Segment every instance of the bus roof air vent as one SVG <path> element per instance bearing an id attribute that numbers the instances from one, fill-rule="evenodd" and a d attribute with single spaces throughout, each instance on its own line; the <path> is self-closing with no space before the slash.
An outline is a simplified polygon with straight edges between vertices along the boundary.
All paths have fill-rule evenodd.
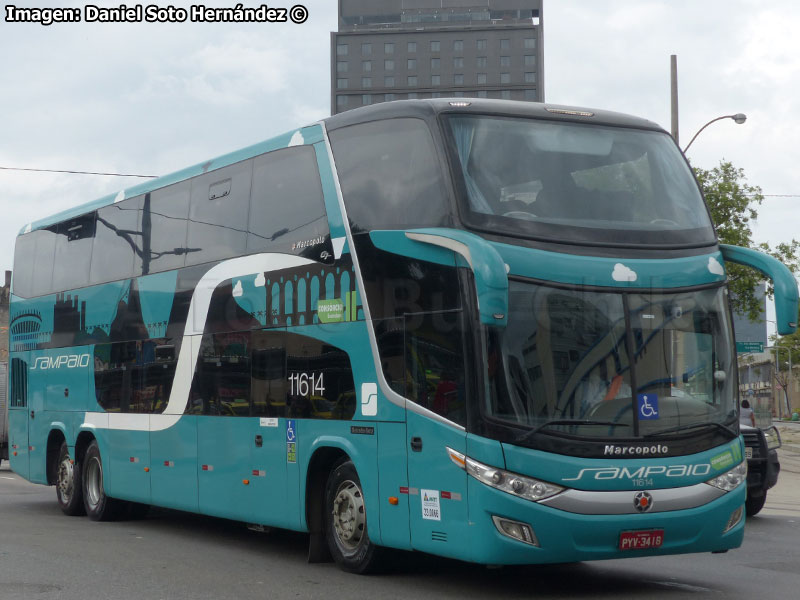
<path id="1" fill-rule="evenodd" d="M 583 111 L 566 109 L 562 109 L 545 107 L 548 112 L 556 114 L 560 114 L 574 116 L 589 117 L 593 117 L 595 113 L 591 112 Z"/>

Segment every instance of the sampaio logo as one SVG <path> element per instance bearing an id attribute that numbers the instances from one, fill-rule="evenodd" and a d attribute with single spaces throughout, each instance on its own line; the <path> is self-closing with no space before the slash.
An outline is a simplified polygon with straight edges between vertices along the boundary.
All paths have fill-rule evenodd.
<path id="1" fill-rule="evenodd" d="M 74 368 L 83 368 L 88 367 L 91 359 L 90 354 L 72 354 L 70 355 L 63 355 L 52 357 L 39 357 L 35 359 L 31 371 L 36 370 L 45 370 L 65 368 L 73 369 Z"/>

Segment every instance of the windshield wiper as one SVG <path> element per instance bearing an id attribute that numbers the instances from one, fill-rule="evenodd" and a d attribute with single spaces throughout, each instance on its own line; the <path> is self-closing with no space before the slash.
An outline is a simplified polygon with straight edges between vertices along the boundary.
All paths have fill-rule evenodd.
<path id="1" fill-rule="evenodd" d="M 703 428 L 714 427 L 728 434 L 732 437 L 737 437 L 737 433 L 729 427 L 720 423 L 714 422 L 705 422 L 701 423 L 694 423 L 667 428 L 643 435 L 644 438 L 655 437 L 667 434 L 699 428 Z"/>
<path id="2" fill-rule="evenodd" d="M 523 442 L 528 440 L 538 433 L 542 432 L 546 428 L 553 426 L 564 425 L 571 425 L 575 426 L 590 425 L 617 427 L 629 427 L 630 425 L 626 423 L 622 423 L 607 421 L 586 420 L 576 419 L 562 419 L 549 421 L 537 427 L 531 431 L 525 433 L 516 440 L 516 442 Z"/>

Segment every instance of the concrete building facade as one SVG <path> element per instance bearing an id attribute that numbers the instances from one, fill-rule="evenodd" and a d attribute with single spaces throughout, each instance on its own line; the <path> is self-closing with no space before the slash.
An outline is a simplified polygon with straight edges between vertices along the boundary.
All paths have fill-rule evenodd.
<path id="1" fill-rule="evenodd" d="M 361 106 L 392 100 L 439 97 L 477 97 L 537 101 L 544 101 L 543 72 L 543 37 L 542 0 L 339 0 L 338 31 L 331 34 L 331 110 L 333 114 Z"/>

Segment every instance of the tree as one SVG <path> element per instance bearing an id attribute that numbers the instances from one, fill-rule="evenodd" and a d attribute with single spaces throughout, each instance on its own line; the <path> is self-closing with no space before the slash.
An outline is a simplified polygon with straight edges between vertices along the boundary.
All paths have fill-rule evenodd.
<path id="1" fill-rule="evenodd" d="M 758 217 L 757 208 L 763 200 L 761 187 L 751 185 L 747 182 L 743 169 L 737 168 L 730 162 L 722 160 L 718 166 L 710 170 L 693 168 L 702 189 L 721 243 L 757 249 L 767 253 L 779 259 L 795 274 L 800 270 L 798 259 L 800 252 L 800 243 L 793 239 L 787 243 L 780 243 L 774 249 L 765 243 L 757 244 L 753 243 L 751 225 Z M 729 287 L 732 293 L 732 303 L 735 311 L 757 322 L 761 320 L 759 300 L 755 294 L 756 286 L 765 279 L 762 274 L 750 268 L 728 263 L 726 267 L 730 283 Z M 772 296 L 772 282 L 768 282 L 767 295 Z"/>

